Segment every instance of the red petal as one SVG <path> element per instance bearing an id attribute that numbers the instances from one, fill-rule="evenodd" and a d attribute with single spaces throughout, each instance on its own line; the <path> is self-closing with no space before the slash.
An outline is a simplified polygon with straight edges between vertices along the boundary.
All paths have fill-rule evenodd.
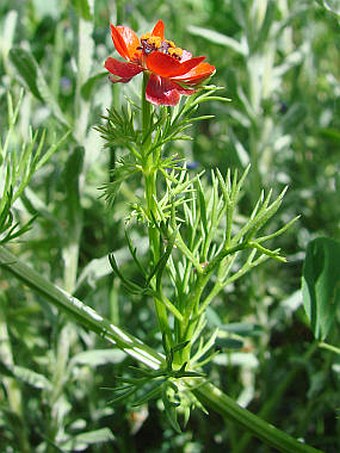
<path id="1" fill-rule="evenodd" d="M 150 102 L 156 105 L 166 105 L 173 106 L 177 105 L 180 99 L 180 95 L 175 84 L 174 84 L 169 80 L 158 76 L 154 74 L 151 74 L 146 88 L 146 99 Z"/>
<path id="2" fill-rule="evenodd" d="M 183 87 L 180 85 L 179 84 L 175 83 L 176 87 L 176 89 L 180 94 L 188 96 L 193 94 L 198 91 L 196 90 L 191 88 Z"/>
<path id="3" fill-rule="evenodd" d="M 158 51 L 154 51 L 148 55 L 146 61 L 148 69 L 152 72 L 162 77 L 174 77 L 183 75 L 189 72 L 193 68 L 199 65 L 206 57 L 196 57 L 185 61 L 181 63 L 173 57 Z"/>
<path id="4" fill-rule="evenodd" d="M 140 42 L 138 37 L 134 31 L 128 27 L 124 26 L 118 26 L 116 27 L 111 24 L 111 34 L 114 45 L 117 51 L 121 56 L 127 60 L 132 60 L 134 57 L 137 50 L 140 45 Z"/>
<path id="5" fill-rule="evenodd" d="M 152 31 L 151 35 L 160 37 L 163 41 L 164 39 L 164 31 L 165 27 L 163 22 L 162 20 L 158 20 L 158 21 L 154 27 Z"/>
<path id="6" fill-rule="evenodd" d="M 125 83 L 129 81 L 136 75 L 143 71 L 143 68 L 138 65 L 134 63 L 126 62 L 122 62 L 113 58 L 109 57 L 105 62 L 104 67 L 111 73 L 116 77 L 111 77 L 111 82 L 121 82 Z"/>
<path id="7" fill-rule="evenodd" d="M 215 67 L 209 64 L 210 63 L 203 62 L 185 74 L 180 76 L 173 77 L 174 81 L 182 83 L 189 85 L 195 86 L 211 76 L 212 76 L 215 71 Z"/>

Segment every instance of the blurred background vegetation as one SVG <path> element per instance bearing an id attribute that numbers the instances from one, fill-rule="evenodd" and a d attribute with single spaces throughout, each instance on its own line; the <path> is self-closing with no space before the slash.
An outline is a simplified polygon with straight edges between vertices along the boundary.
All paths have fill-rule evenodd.
<path id="1" fill-rule="evenodd" d="M 32 143 L 32 132 L 45 133 L 42 145 L 47 151 L 70 130 L 70 135 L 58 145 L 47 162 L 29 177 L 29 184 L 14 205 L 13 214 L 20 226 L 34 218 L 31 231 L 9 245 L 26 263 L 150 345 L 159 344 L 151 304 L 144 298 L 131 299 L 112 276 L 106 256 L 114 250 L 125 273 L 134 275 L 123 233 L 129 206 L 140 193 L 139 181 L 124 185 L 113 209 L 106 207 L 100 189 L 124 149 L 106 149 L 94 127 L 110 105 L 120 106 L 126 97 L 137 98 L 139 81 L 119 86 L 110 84 L 102 65 L 105 59 L 114 53 L 108 23 L 128 25 L 139 34 L 149 31 L 160 17 L 166 24 L 166 36 L 196 55 L 205 55 L 217 71 L 211 83 L 225 87 L 224 94 L 232 100 L 229 104 L 211 102 L 204 105 L 205 113 L 213 113 L 216 118 L 198 123 L 192 130 L 193 141 L 176 145 L 168 151 L 183 153 L 193 170 L 220 168 L 244 169 L 251 162 L 251 172 L 238 215 L 245 215 L 263 187 L 279 193 L 287 183 L 290 188 L 276 221 L 279 226 L 300 213 L 300 221 L 275 244 L 287 254 L 287 265 L 271 262 L 224 291 L 209 310 L 209 323 L 237 334 L 236 343 L 219 341 L 221 351 L 205 372 L 233 398 L 292 435 L 330 453 L 339 451 L 339 362 L 332 352 L 316 349 L 302 305 L 300 281 L 307 242 L 322 235 L 339 240 L 340 129 L 339 100 L 339 5 L 337 1 L 289 0 L 197 0 L 165 1 L 2 0 L 0 4 L 0 137 L 19 161 L 25 146 L 35 150 L 39 141 Z M 176 435 L 163 415 L 158 401 L 135 409 L 128 402 L 116 408 L 109 404 L 111 393 L 102 387 L 113 387 L 131 360 L 118 350 L 107 349 L 107 344 L 57 312 L 0 268 L 0 445 L 3 452 L 58 451 L 143 452 L 270 451 L 216 415 L 194 412 L 185 432 Z M 132 237 L 146 251 L 147 244 L 143 229 L 133 223 Z M 333 345 L 340 339 L 336 323 L 330 335 Z M 18 108 L 17 119 L 11 112 L 11 103 Z"/>

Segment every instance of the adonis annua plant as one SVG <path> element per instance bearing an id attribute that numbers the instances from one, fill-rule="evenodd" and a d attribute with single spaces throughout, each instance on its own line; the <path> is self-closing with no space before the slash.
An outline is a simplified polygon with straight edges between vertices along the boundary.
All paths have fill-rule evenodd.
<path id="1" fill-rule="evenodd" d="M 8 249 L 0 245 L 0 262 L 4 268 L 11 272 L 62 310 L 72 315 L 81 323 L 136 359 L 140 365 L 121 378 L 122 385 L 113 389 L 115 403 L 131 398 L 136 405 L 155 398 L 161 398 L 171 424 L 177 432 L 184 427 L 193 406 L 212 409 L 240 425 L 268 444 L 282 451 L 311 452 L 316 450 L 295 440 L 239 406 L 208 381 L 204 367 L 216 354 L 215 342 L 218 332 L 207 328 L 207 309 L 226 287 L 269 259 L 285 261 L 279 250 L 268 245 L 289 228 L 295 219 L 269 234 L 264 232 L 264 228 L 277 212 L 281 204 L 285 190 L 275 199 L 263 192 L 247 218 L 238 216 L 238 205 L 249 168 L 241 174 L 229 170 L 223 175 L 217 168 L 211 172 L 209 185 L 203 173 L 194 175 L 188 171 L 184 158 L 173 151 L 175 141 L 191 139 L 186 133 L 192 124 L 213 117 L 209 115 L 201 116 L 197 113 L 201 104 L 208 101 L 229 101 L 218 95 L 220 88 L 206 84 L 216 69 L 201 56 L 195 57 L 165 37 L 163 21 L 159 20 L 151 32 L 139 37 L 127 26 L 111 26 L 113 43 L 121 59 L 109 57 L 105 63 L 112 82 L 126 83 L 136 76 L 143 77 L 140 105 L 129 101 L 121 108 L 112 108 L 97 129 L 109 148 L 119 147 L 125 151 L 114 167 L 109 181 L 102 186 L 110 209 L 114 209 L 114 202 L 123 182 L 128 184 L 131 178 L 141 182 L 142 196 L 136 197 L 129 216 L 145 228 L 149 243 L 147 260 L 126 231 L 127 243 L 134 263 L 140 274 L 138 280 L 132 281 L 123 274 L 113 253 L 108 256 L 114 273 L 132 296 L 152 299 L 161 340 L 159 348 L 154 350 L 126 331 L 112 324 L 95 311 L 42 277 L 16 258 Z M 1 237 L 5 243 L 13 234 L 13 225 L 10 221 L 11 197 L 7 197 L 9 202 L 0 204 Z M 5 188 L 8 195 L 13 192 L 9 182 Z M 6 233 L 6 225 L 12 229 Z"/>
<path id="2" fill-rule="evenodd" d="M 165 408 L 174 427 L 179 428 L 176 415 L 182 409 L 187 417 L 190 404 L 198 402 L 188 390 L 188 386 L 199 385 L 204 366 L 215 354 L 214 345 L 217 333 L 206 330 L 206 310 L 223 289 L 269 258 L 284 261 L 278 250 L 267 248 L 267 242 L 285 231 L 294 220 L 268 236 L 262 233 L 263 228 L 279 209 L 285 190 L 275 200 L 271 200 L 271 194 L 261 196 L 249 217 L 242 225 L 235 225 L 235 214 L 249 168 L 241 175 L 229 171 L 224 175 L 217 169 L 211 173 L 212 186 L 208 187 L 202 174 L 191 176 L 182 158 L 172 153 L 172 145 L 175 141 L 189 139 L 185 132 L 192 123 L 212 117 L 196 115 L 200 104 L 209 100 L 228 101 L 215 93 L 219 90 L 216 86 L 203 85 L 215 72 L 215 67 L 204 61 L 205 57 L 193 57 L 191 53 L 178 47 L 164 36 L 164 24 L 160 19 L 151 32 L 138 37 L 128 26 L 111 26 L 112 41 L 124 61 L 109 57 L 105 63 L 112 82 L 128 82 L 140 72 L 143 76 L 140 111 L 133 107 L 109 111 L 104 123 L 98 128 L 108 147 L 123 146 L 127 151 L 113 171 L 112 181 L 105 186 L 105 196 L 112 204 L 123 181 L 140 175 L 145 195 L 135 202 L 132 214 L 147 228 L 149 243 L 149 258 L 147 268 L 140 260 L 137 247 L 128 240 L 132 258 L 140 272 L 139 283 L 125 279 L 112 253 L 109 258 L 114 272 L 131 294 L 153 298 L 165 359 L 160 370 L 141 376 L 126 379 L 125 385 L 116 390 L 118 400 L 132 394 L 141 395 L 140 402 L 162 395 Z"/>

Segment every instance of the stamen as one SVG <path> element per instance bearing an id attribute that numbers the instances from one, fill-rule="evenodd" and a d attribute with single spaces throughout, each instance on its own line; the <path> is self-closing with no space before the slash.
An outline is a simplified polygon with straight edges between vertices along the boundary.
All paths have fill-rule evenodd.
<path id="1" fill-rule="evenodd" d="M 165 39 L 162 41 L 161 37 L 152 35 L 151 33 L 147 33 L 142 35 L 140 39 L 142 45 L 137 48 L 141 50 L 147 55 L 151 53 L 151 52 L 156 51 L 162 52 L 169 55 L 174 58 L 180 60 L 182 56 L 184 51 L 180 48 L 176 46 L 176 45 L 173 41 Z"/>
<path id="2" fill-rule="evenodd" d="M 168 54 L 173 57 L 180 59 L 183 53 L 183 49 L 182 49 L 178 47 L 170 47 L 168 50 Z"/>
<path id="3" fill-rule="evenodd" d="M 156 48 L 157 49 L 161 46 L 162 42 L 161 38 L 157 36 L 150 36 L 152 37 L 148 38 L 148 44 Z"/>
<path id="4" fill-rule="evenodd" d="M 167 40 L 166 38 L 165 42 L 167 45 L 167 46 L 172 48 L 176 48 L 176 46 L 174 42 L 170 40 Z"/>

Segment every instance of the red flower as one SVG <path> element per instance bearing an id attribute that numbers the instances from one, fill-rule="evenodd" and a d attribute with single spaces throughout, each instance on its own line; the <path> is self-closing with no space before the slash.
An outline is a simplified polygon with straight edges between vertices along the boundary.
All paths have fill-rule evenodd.
<path id="1" fill-rule="evenodd" d="M 151 32 L 144 35 L 139 39 L 135 32 L 126 26 L 111 26 L 111 34 L 114 45 L 117 51 L 126 61 L 122 61 L 109 57 L 105 62 L 105 67 L 111 74 L 110 79 L 113 83 L 120 82 L 124 83 L 128 82 L 136 75 L 144 71 L 150 73 L 145 94 L 148 101 L 157 105 L 176 105 L 179 101 L 181 94 L 192 95 L 198 87 L 215 72 L 215 67 L 203 61 L 205 56 L 192 57 L 191 53 L 176 46 L 173 41 L 164 38 L 164 22 L 159 20 Z"/>

